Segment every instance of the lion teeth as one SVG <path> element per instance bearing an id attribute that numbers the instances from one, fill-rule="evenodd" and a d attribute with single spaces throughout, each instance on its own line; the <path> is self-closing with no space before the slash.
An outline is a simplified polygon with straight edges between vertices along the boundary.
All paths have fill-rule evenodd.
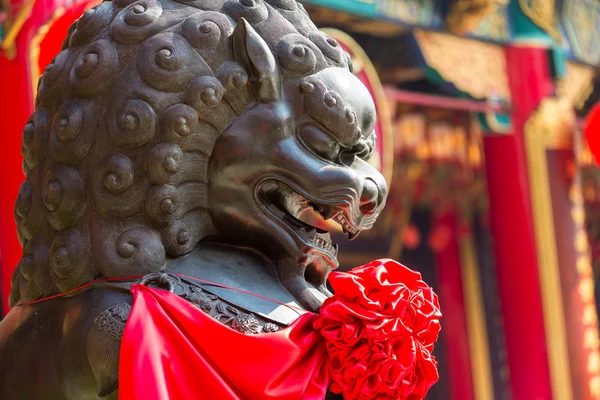
<path id="1" fill-rule="evenodd" d="M 333 219 L 340 224 L 344 232 L 344 233 L 348 234 L 349 239 L 351 240 L 355 238 L 360 232 L 358 229 L 354 228 L 352 224 L 346 219 L 344 215 L 340 213 Z"/>
<path id="2" fill-rule="evenodd" d="M 333 254 L 337 256 L 338 252 L 338 246 L 331 243 L 326 240 L 319 237 L 315 237 L 313 240 L 314 245 L 326 250 Z"/>

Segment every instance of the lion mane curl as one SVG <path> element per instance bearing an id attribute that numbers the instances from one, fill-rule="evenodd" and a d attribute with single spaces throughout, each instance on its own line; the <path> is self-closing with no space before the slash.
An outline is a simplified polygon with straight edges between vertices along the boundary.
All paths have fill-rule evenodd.
<path id="1" fill-rule="evenodd" d="M 336 41 L 316 29 L 302 6 L 294 0 L 115 0 L 105 2 L 87 11 L 70 29 L 62 50 L 44 72 L 39 84 L 35 111 L 23 130 L 24 168 L 27 178 L 21 187 L 15 209 L 19 238 L 24 249 L 22 258 L 14 273 L 10 300 L 12 305 L 71 290 L 95 279 L 131 276 L 155 272 L 163 268 L 167 259 L 182 256 L 192 251 L 203 238 L 216 233 L 207 209 L 207 166 L 214 145 L 220 133 L 257 102 L 257 86 L 251 70 L 234 46 L 235 27 L 244 20 L 268 45 L 280 66 L 282 83 L 309 75 L 331 66 L 350 68 L 350 59 Z"/>

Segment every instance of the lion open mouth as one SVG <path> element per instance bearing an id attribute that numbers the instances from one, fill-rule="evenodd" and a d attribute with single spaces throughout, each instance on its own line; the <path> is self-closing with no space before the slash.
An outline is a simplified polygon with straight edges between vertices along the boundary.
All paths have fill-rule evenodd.
<path id="1" fill-rule="evenodd" d="M 332 221 L 336 223 L 351 241 L 361 232 L 348 219 L 340 208 L 315 201 L 304 196 L 282 182 L 269 182 L 262 185 L 267 189 L 263 200 L 267 209 L 292 229 L 308 243 L 321 252 L 333 259 L 337 259 L 338 251 L 338 245 L 332 242 L 330 232 L 332 228 Z"/>

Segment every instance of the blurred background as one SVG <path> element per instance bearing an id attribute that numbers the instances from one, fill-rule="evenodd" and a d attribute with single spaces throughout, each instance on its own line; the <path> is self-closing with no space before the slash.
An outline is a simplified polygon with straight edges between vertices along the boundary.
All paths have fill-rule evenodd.
<path id="1" fill-rule="evenodd" d="M 339 237 L 341 269 L 346 269 L 388 256 L 420 271 L 439 295 L 444 316 L 442 333 L 435 352 L 439 365 L 441 380 L 429 393 L 427 400 L 575 400 L 600 399 L 600 345 L 596 289 L 600 278 L 600 173 L 594 157 L 600 151 L 600 111 L 595 106 L 600 97 L 600 2 L 596 0 L 306 0 L 301 2 L 316 24 L 334 38 L 353 56 L 354 71 L 371 91 L 378 110 L 378 147 L 373 161 L 391 185 L 388 205 L 375 227 L 350 243 Z M 0 176 L 1 182 L 0 213 L 2 301 L 5 313 L 12 272 L 21 255 L 12 210 L 22 180 L 21 131 L 33 109 L 37 79 L 58 51 L 69 27 L 85 9 L 97 5 L 99 0 L 0 0 Z"/>

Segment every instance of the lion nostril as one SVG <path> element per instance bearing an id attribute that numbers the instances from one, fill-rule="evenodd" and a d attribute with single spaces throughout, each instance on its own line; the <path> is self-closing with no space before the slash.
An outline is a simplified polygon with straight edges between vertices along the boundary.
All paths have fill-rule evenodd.
<path id="1" fill-rule="evenodd" d="M 372 214 L 376 207 L 376 203 L 374 202 L 369 202 L 371 203 L 362 204 L 360 207 L 361 212 L 365 215 L 369 215 Z"/>
<path id="2" fill-rule="evenodd" d="M 366 215 L 370 214 L 377 208 L 378 204 L 379 191 L 378 187 L 375 182 L 368 178 L 364 181 L 360 202 L 360 209 L 362 213 Z"/>

